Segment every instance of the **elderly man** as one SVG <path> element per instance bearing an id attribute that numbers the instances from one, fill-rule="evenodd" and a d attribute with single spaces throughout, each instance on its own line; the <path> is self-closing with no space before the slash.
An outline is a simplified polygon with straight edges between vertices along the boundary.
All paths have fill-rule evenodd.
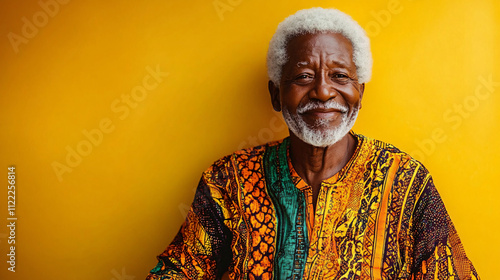
<path id="1" fill-rule="evenodd" d="M 315 8 L 300 11 L 284 20 L 279 26 L 270 43 L 268 58 L 269 89 L 273 108 L 282 112 L 291 135 L 283 140 L 236 152 L 217 161 L 202 175 L 191 209 L 177 236 L 158 258 L 158 264 L 146 279 L 219 279 L 228 270 L 230 279 L 477 279 L 478 275 L 466 255 L 429 172 L 421 163 L 392 145 L 357 134 L 351 131 L 360 108 L 366 82 L 370 79 L 372 62 L 369 40 L 360 26 L 346 14 L 334 9 Z"/>

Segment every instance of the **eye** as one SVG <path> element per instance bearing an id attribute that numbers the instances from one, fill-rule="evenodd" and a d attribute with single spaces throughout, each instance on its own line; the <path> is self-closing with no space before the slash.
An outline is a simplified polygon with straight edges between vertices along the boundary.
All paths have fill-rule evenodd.
<path id="1" fill-rule="evenodd" d="M 314 77 L 313 76 L 313 75 L 306 73 L 302 73 L 300 74 L 294 78 L 294 82 L 300 84 L 306 84 L 312 81 Z"/>
<path id="2" fill-rule="evenodd" d="M 351 79 L 347 74 L 341 73 L 335 73 L 331 76 L 332 78 L 332 80 L 340 84 L 345 84 L 351 80 Z"/>

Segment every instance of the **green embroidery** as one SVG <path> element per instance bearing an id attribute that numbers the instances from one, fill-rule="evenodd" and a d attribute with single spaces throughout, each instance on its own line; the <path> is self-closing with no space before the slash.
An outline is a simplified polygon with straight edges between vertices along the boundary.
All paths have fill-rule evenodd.
<path id="1" fill-rule="evenodd" d="M 274 272 L 276 279 L 301 279 L 304 269 L 308 248 L 308 241 L 306 225 L 306 204 L 304 195 L 294 184 L 291 178 L 288 166 L 287 153 L 289 142 L 289 138 L 285 138 L 282 144 L 267 148 L 264 157 L 264 166 L 267 188 L 276 210 L 277 226 L 277 230 L 276 251 L 274 263 Z"/>

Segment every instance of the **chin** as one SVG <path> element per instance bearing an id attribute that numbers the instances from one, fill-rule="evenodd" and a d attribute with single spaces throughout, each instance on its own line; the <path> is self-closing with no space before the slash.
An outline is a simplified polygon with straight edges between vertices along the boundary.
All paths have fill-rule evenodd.
<path id="1" fill-rule="evenodd" d="M 313 146 L 320 147 L 325 147 L 333 145 L 340 141 L 349 131 L 345 132 L 335 128 L 333 129 L 329 129 L 325 131 L 317 130 L 308 130 L 302 131 L 301 135 L 297 135 L 301 140 Z"/>

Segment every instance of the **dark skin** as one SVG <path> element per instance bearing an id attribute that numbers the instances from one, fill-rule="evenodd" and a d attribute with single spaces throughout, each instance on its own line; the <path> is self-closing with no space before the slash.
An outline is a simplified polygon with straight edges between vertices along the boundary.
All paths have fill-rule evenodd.
<path id="1" fill-rule="evenodd" d="M 315 100 L 325 102 L 333 98 L 336 102 L 349 108 L 349 112 L 345 113 L 332 109 L 315 109 L 298 115 L 311 127 L 317 119 L 327 120 L 330 127 L 336 127 L 340 125 L 343 114 L 348 114 L 356 108 L 360 107 L 365 85 L 358 83 L 356 69 L 353 59 L 353 50 L 351 42 L 341 34 L 328 32 L 330 33 L 323 33 L 299 35 L 289 40 L 287 47 L 288 62 L 283 66 L 282 76 L 279 87 L 270 80 L 268 86 L 274 110 L 280 111 L 285 107 L 292 115 L 297 114 L 296 110 L 299 105 Z M 326 147 L 316 147 L 303 141 L 290 130 L 290 154 L 292 165 L 300 177 L 312 188 L 314 209 L 320 190 L 321 182 L 337 174 L 348 162 L 354 153 L 357 144 L 355 139 L 352 135 L 348 134 L 334 144 Z"/>

